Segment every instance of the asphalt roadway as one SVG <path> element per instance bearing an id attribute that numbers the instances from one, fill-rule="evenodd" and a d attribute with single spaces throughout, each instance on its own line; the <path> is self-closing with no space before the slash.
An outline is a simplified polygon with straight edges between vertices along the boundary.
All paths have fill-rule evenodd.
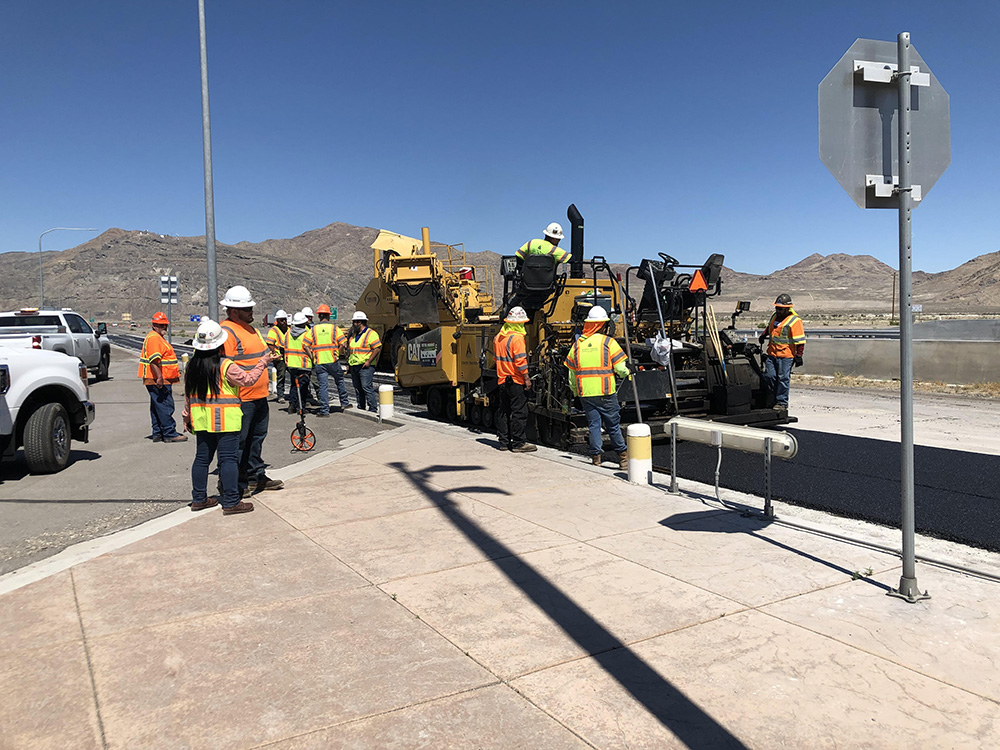
<path id="1" fill-rule="evenodd" d="M 73 443 L 69 466 L 58 474 L 29 476 L 20 450 L 15 461 L 0 464 L 0 575 L 56 553 L 70 545 L 138 524 L 190 502 L 190 470 L 195 444 L 192 435 L 186 443 L 152 444 L 148 394 L 137 376 L 137 352 L 114 347 L 110 381 L 90 383 L 90 396 L 97 409 L 89 443 Z M 293 452 L 289 438 L 298 417 L 281 411 L 271 402 L 269 436 L 264 445 L 263 457 L 270 466 L 283 467 L 325 450 L 334 450 L 371 437 L 387 428 L 361 416 L 334 412 L 329 419 L 305 418 L 318 439 L 313 453 Z M 177 422 L 182 408 L 181 387 L 174 385 Z"/>

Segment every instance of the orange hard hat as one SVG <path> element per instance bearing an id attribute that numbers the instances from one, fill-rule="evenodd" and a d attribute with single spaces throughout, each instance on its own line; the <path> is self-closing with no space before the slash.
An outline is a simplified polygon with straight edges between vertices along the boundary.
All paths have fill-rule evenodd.
<path id="1" fill-rule="evenodd" d="M 317 307 L 316 312 L 318 314 L 322 313 L 329 314 L 331 313 L 331 308 L 326 304 L 322 304 Z"/>
<path id="2" fill-rule="evenodd" d="M 169 324 L 169 320 L 166 314 L 162 312 L 156 312 L 152 317 L 152 324 L 162 324 L 166 325 Z"/>

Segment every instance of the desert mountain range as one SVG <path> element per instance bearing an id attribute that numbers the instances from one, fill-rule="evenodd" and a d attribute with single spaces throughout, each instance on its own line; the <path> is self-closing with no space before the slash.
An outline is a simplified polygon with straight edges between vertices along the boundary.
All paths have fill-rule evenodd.
<path id="1" fill-rule="evenodd" d="M 160 308 L 158 276 L 169 272 L 179 277 L 180 303 L 173 310 L 175 321 L 188 321 L 188 316 L 207 312 L 205 237 L 180 237 L 112 228 L 90 241 L 64 251 L 42 253 L 45 305 L 68 307 L 98 320 L 117 321 L 126 312 L 142 323 Z M 354 311 L 354 303 L 373 274 L 374 252 L 370 247 L 379 230 L 336 222 L 289 239 L 273 239 L 258 243 L 216 244 L 220 299 L 228 286 L 241 283 L 250 288 L 258 303 L 259 319 L 281 306 L 290 311 L 323 302 L 339 308 L 342 318 Z M 738 299 L 751 300 L 755 311 L 765 311 L 779 292 L 791 294 L 800 313 L 808 319 L 811 313 L 871 312 L 890 313 L 894 270 L 871 256 L 838 253 L 825 256 L 816 253 L 793 265 L 763 276 L 724 270 L 722 296 L 714 305 L 717 311 L 727 311 Z M 922 304 L 924 313 L 1000 313 L 1000 251 L 977 257 L 952 270 L 934 274 L 914 272 L 914 302 Z M 0 308 L 9 309 L 38 304 L 38 253 L 12 252 L 0 254 Z M 488 251 L 466 254 L 466 264 L 496 269 L 500 255 Z M 682 258 L 681 263 L 697 263 L 704 259 Z M 447 247 L 438 245 L 435 250 L 447 253 Z"/>

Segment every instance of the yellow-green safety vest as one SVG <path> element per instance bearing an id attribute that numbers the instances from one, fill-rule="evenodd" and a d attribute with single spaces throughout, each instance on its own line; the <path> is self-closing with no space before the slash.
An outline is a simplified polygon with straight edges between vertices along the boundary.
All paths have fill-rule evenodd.
<path id="1" fill-rule="evenodd" d="M 350 366 L 363 365 L 373 353 L 375 349 L 379 348 L 381 343 L 378 334 L 371 327 L 367 327 L 359 334 L 350 334 L 348 337 L 348 348 L 349 352 L 348 363 Z"/>
<path id="2" fill-rule="evenodd" d="M 553 244 L 547 240 L 539 239 L 534 239 L 523 245 L 516 251 L 516 257 L 523 259 L 530 255 L 545 255 L 552 256 L 557 264 L 565 262 L 570 259 L 571 253 Z"/>
<path id="3" fill-rule="evenodd" d="M 575 342 L 566 358 L 564 363 L 570 371 L 570 381 L 576 393 L 582 397 L 609 395 L 615 393 L 617 388 L 614 376 L 616 369 L 621 377 L 627 377 L 629 373 L 625 365 L 625 354 L 614 339 L 604 334 L 596 333 L 590 336 L 582 336 Z"/>
<path id="4" fill-rule="evenodd" d="M 321 322 L 314 325 L 312 329 L 310 344 L 313 354 L 315 365 L 335 362 L 338 358 L 337 354 L 339 331 L 333 323 Z"/>
<path id="5" fill-rule="evenodd" d="M 242 409 L 237 387 L 230 384 L 226 379 L 225 374 L 233 363 L 230 359 L 223 359 L 220 371 L 219 393 L 214 397 L 209 389 L 204 400 L 192 400 L 189 405 L 192 428 L 193 432 L 229 433 L 241 431 L 242 422 Z"/>
<path id="6" fill-rule="evenodd" d="M 286 333 L 284 358 L 287 367 L 295 369 L 312 369 L 312 364 L 304 349 L 305 338 L 311 334 L 308 330 L 303 332 L 299 337 L 293 337 L 290 330 Z"/>

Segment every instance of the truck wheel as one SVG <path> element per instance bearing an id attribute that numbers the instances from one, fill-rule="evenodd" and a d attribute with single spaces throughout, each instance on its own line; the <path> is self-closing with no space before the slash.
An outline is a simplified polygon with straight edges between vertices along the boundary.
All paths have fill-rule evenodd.
<path id="1" fill-rule="evenodd" d="M 104 352 L 101 356 L 97 372 L 97 381 L 105 381 L 109 379 L 110 356 L 110 352 Z"/>
<path id="2" fill-rule="evenodd" d="M 66 409 L 59 403 L 47 403 L 38 408 L 29 418 L 25 426 L 24 435 L 24 449 L 27 465 L 32 474 L 56 473 L 66 467 L 69 459 L 71 439 L 71 429 Z"/>
<path id="3" fill-rule="evenodd" d="M 427 393 L 427 409 L 430 417 L 435 420 L 440 420 L 444 414 L 445 407 L 442 389 L 439 387 L 431 387 Z"/>

